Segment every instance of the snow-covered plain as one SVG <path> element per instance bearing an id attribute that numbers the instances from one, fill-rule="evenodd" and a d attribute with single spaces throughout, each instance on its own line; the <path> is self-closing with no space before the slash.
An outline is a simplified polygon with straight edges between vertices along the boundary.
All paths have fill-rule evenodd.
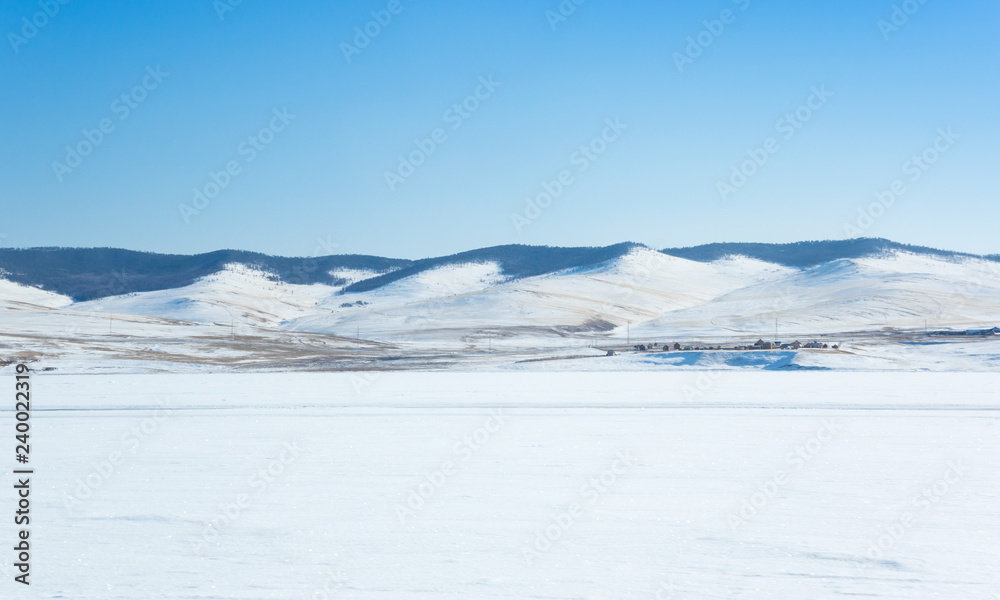
<path id="1" fill-rule="evenodd" d="M 624 373 L 384 373 L 152 375 L 34 375 L 32 579 L 30 590 L 12 582 L 12 550 L 0 551 L 1 597 L 97 599 L 306 599 L 548 598 L 553 599 L 903 598 L 994 599 L 1000 591 L 1000 494 L 999 375 L 984 374 L 701 371 Z M 5 517 L 0 528 L 4 548 L 14 544 L 14 525 Z M 14 489 L 2 486 L 0 511 L 14 508 Z M 13 430 L 13 414 L 3 410 L 0 429 Z"/>

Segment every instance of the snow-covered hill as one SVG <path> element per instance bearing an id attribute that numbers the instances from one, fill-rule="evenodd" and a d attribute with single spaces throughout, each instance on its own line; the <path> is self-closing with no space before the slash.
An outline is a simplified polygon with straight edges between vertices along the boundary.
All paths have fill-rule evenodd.
<path id="1" fill-rule="evenodd" d="M 773 333 L 776 319 L 780 331 L 799 334 L 889 328 L 945 327 L 961 329 L 1000 323 L 1000 264 L 992 261 L 969 258 L 955 259 L 896 252 L 880 258 L 841 259 L 815 267 L 796 271 L 776 280 L 740 288 L 704 304 L 667 314 L 644 324 L 643 331 L 651 333 L 664 330 L 713 328 L 723 332 L 755 336 Z"/>
<path id="2" fill-rule="evenodd" d="M 290 284 L 274 275 L 246 265 L 228 264 L 223 270 L 181 288 L 128 294 L 72 304 L 67 297 L 0 280 L 1 306 L 67 307 L 82 313 L 127 314 L 185 321 L 327 333 L 389 341 L 458 341 L 487 336 L 531 344 L 553 337 L 620 337 L 626 325 L 639 336 L 665 338 L 680 336 L 761 336 L 773 332 L 776 319 L 781 331 L 800 334 L 885 328 L 947 327 L 964 328 L 1000 322 L 1000 263 L 982 259 L 932 256 L 896 251 L 879 257 L 840 259 L 809 268 L 786 267 L 743 256 L 730 256 L 710 262 L 696 262 L 637 246 L 621 256 L 603 262 L 532 277 L 510 278 L 497 262 L 449 264 L 422 271 L 368 291 L 343 294 L 343 286 Z M 333 273 L 347 282 L 378 274 L 363 271 Z"/>
<path id="3" fill-rule="evenodd" d="M 826 332 L 932 327 L 970 328 L 1000 323 L 1000 264 L 975 258 L 943 258 L 897 251 L 878 258 L 842 259 L 811 268 L 796 269 L 736 256 L 705 263 L 677 258 L 639 247 L 625 256 L 593 266 L 505 282 L 491 266 L 461 266 L 422 274 L 370 292 L 337 296 L 337 307 L 326 314 L 306 315 L 287 324 L 290 329 L 346 334 L 360 330 L 379 340 L 439 340 L 489 336 L 525 343 L 528 339 L 561 336 L 624 337 L 626 323 L 637 336 L 653 339 L 706 336 L 767 337 L 778 323 L 781 333 L 801 335 Z"/>
<path id="4" fill-rule="evenodd" d="M 284 283 L 275 276 L 255 268 L 237 264 L 228 264 L 218 273 L 201 278 L 193 284 L 175 289 L 130 294 L 77 303 L 73 308 L 86 312 L 131 314 L 199 322 L 231 323 L 235 321 L 243 325 L 275 326 L 285 321 L 309 314 L 314 311 L 321 300 L 337 292 L 341 288 L 322 284 L 302 285 Z"/>
<path id="5" fill-rule="evenodd" d="M 737 345 L 776 335 L 787 341 L 826 335 L 828 339 L 855 339 L 858 349 L 886 331 L 963 330 L 1000 326 L 1000 263 L 987 258 L 893 250 L 873 256 L 842 258 L 806 267 L 785 266 L 742 255 L 725 255 L 710 261 L 689 260 L 635 245 L 623 245 L 591 264 L 574 255 L 559 258 L 573 267 L 527 276 L 522 274 L 540 268 L 522 263 L 514 269 L 509 257 L 496 260 L 442 261 L 398 271 L 388 280 L 382 270 L 337 268 L 324 275 L 337 285 L 288 283 L 279 274 L 235 262 L 179 288 L 117 295 L 75 304 L 65 296 L 0 279 L 0 324 L 8 335 L 47 339 L 45 351 L 57 349 L 68 340 L 115 338 L 104 350 L 117 353 L 128 341 L 131 353 L 166 352 L 158 343 L 174 344 L 168 352 L 186 357 L 193 354 L 219 362 L 238 355 L 243 364 L 270 351 L 308 363 L 328 360 L 331 352 L 392 349 L 396 358 L 438 352 L 548 352 L 547 357 L 571 356 L 574 348 L 626 346 L 626 342 L 683 341 Z M 908 350 L 874 362 L 842 356 L 837 365 L 890 364 L 898 354 L 902 364 L 937 364 Z M 742 358 L 701 356 L 690 363 L 739 365 Z M 223 348 L 201 345 L 179 348 L 187 340 L 231 345 Z M 970 360 L 980 349 L 977 345 L 961 351 Z M 788 359 L 789 366 L 820 363 Z M 976 364 L 1000 364 L 991 357 Z M 518 248 L 518 261 L 530 255 Z M 672 358 L 662 364 L 688 364 Z M 351 283 L 375 281 L 379 284 L 360 286 Z M 139 344 L 152 337 L 155 344 Z"/>
<path id="6" fill-rule="evenodd" d="M 14 309 L 27 310 L 40 307 L 49 308 L 55 308 L 64 307 L 72 304 L 72 299 L 66 296 L 13 282 L 3 278 L 5 274 L 0 270 L 0 310 L 10 310 Z"/>
<path id="7" fill-rule="evenodd" d="M 728 292 L 791 275 L 795 270 L 737 256 L 708 264 L 668 256 L 646 248 L 635 248 L 623 256 L 595 265 L 521 279 L 505 280 L 496 264 L 460 265 L 444 267 L 410 277 L 373 291 L 337 296 L 338 307 L 329 313 L 306 316 L 289 323 L 291 329 L 347 334 L 360 329 L 378 340 L 451 340 L 487 334 L 523 343 L 528 339 L 606 334 L 628 323 L 641 323 L 681 309 L 703 305 Z"/>

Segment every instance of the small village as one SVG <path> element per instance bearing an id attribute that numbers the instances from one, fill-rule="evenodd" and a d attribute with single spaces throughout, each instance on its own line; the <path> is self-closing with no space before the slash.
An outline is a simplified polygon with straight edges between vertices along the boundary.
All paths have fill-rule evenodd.
<path id="1" fill-rule="evenodd" d="M 668 343 L 661 344 L 657 342 L 633 345 L 631 350 L 637 352 L 699 351 L 742 351 L 767 350 L 830 349 L 839 349 L 839 345 L 831 345 L 815 341 L 804 343 L 797 340 L 789 343 L 777 341 L 767 341 L 759 339 L 751 344 L 730 346 L 716 345 L 683 345 L 677 342 L 672 344 Z M 606 351 L 608 356 L 612 356 L 617 353 L 614 349 Z"/>
<path id="2" fill-rule="evenodd" d="M 727 345 L 666 343 L 655 342 L 631 345 L 630 351 L 636 352 L 704 351 L 755 351 L 778 350 L 820 349 L 831 349 L 836 350 L 840 348 L 839 344 L 831 344 L 814 341 L 804 343 L 797 340 L 791 342 L 767 341 L 759 338 L 756 342 L 740 345 L 727 346 Z M 923 336 L 944 336 L 956 338 L 967 337 L 987 337 L 1000 336 L 1000 327 L 966 330 L 952 330 L 924 331 Z M 614 349 L 609 349 L 606 354 L 610 356 L 618 352 Z M 626 344 L 625 349 L 629 349 L 630 345 Z"/>

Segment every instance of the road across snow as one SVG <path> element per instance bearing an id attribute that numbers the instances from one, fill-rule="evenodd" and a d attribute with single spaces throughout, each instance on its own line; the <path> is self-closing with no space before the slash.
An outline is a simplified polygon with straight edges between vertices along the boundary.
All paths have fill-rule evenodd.
<path id="1" fill-rule="evenodd" d="M 691 372 L 683 373 L 357 373 L 37 376 L 33 378 L 33 584 L 16 597 L 93 599 L 178 598 L 322 598 L 391 599 L 458 598 L 840 598 L 989 598 L 1000 590 L 1000 521 L 998 376 L 988 374 Z M 12 486 L 3 485 L 0 506 L 14 506 Z M 5 575 L 0 596 L 13 596 L 15 584 Z M 4 518 L 0 537 L 13 541 L 13 525 Z M 3 551 L 0 566 L 11 574 L 11 551 Z M 0 429 L 13 429 L 13 415 L 6 411 Z"/>

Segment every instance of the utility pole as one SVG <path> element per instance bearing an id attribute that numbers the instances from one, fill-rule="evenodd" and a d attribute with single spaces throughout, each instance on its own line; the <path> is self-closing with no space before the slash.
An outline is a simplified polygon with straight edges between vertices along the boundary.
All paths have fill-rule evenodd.
<path id="1" fill-rule="evenodd" d="M 777 342 L 778 340 L 778 319 L 776 316 L 775 321 L 775 332 L 774 341 Z"/>

